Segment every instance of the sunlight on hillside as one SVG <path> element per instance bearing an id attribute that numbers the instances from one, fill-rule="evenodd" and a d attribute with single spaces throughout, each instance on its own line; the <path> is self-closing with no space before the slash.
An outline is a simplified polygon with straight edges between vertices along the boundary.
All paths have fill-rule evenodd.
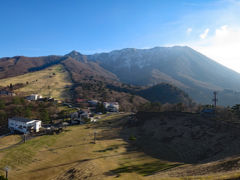
<path id="1" fill-rule="evenodd" d="M 212 173 L 211 167 L 208 174 L 200 174 L 196 176 L 187 176 L 183 173 L 184 169 L 190 173 L 207 165 L 207 164 L 185 164 L 177 162 L 172 162 L 160 159 L 150 156 L 134 146 L 132 142 L 122 137 L 130 137 L 133 131 L 122 131 L 121 125 L 128 121 L 129 113 L 121 114 L 117 114 L 109 116 L 102 116 L 101 120 L 94 124 L 87 124 L 79 126 L 75 126 L 67 127 L 61 134 L 55 135 L 48 135 L 42 136 L 29 140 L 25 143 L 20 144 L 13 146 L 5 141 L 0 141 L 4 145 L 4 149 L 0 150 L 0 174 L 4 174 L 3 168 L 7 165 L 11 168 L 10 174 L 11 180 L 24 178 L 28 180 L 35 179 L 54 179 L 58 180 L 77 179 L 127 179 L 176 180 L 185 180 L 208 179 L 215 180 L 219 179 L 223 180 L 239 178 L 240 172 L 236 170 L 228 172 L 222 172 Z M 224 164 L 226 167 L 228 161 L 215 161 L 208 164 L 212 166 Z M 13 140 L 17 143 L 20 137 L 15 136 L 9 136 L 8 139 Z M 97 142 L 93 143 L 93 133 L 97 131 Z M 178 173 L 179 177 L 174 176 Z M 9 146 L 11 148 L 5 148 Z M 122 135 L 119 134 L 121 131 Z"/>
<path id="2" fill-rule="evenodd" d="M 69 90 L 72 84 L 71 80 L 68 73 L 64 68 L 62 65 L 57 65 L 48 68 L 44 70 L 26 74 L 10 78 L 0 80 L 1 87 L 2 86 L 8 86 L 11 82 L 12 84 L 23 83 L 25 87 L 15 90 L 16 93 L 23 93 L 24 95 L 28 95 L 34 93 L 40 94 L 44 97 L 52 97 L 56 99 L 63 100 L 71 97 L 70 96 Z"/>

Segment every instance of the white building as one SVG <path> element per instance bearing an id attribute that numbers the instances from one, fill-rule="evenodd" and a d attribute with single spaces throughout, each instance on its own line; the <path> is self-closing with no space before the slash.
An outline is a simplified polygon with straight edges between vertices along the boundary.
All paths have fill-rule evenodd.
<path id="1" fill-rule="evenodd" d="M 11 118 L 8 118 L 8 128 L 13 131 L 14 129 L 14 131 L 18 131 L 23 133 L 27 133 L 32 131 L 33 129 L 35 132 L 39 132 L 40 127 L 41 129 L 41 123 L 43 123 L 39 120 L 32 120 L 20 117 L 15 117 Z"/>
<path id="2" fill-rule="evenodd" d="M 34 101 L 42 98 L 42 96 L 37 94 L 31 94 L 31 95 L 26 97 L 27 100 Z"/>
<path id="3" fill-rule="evenodd" d="M 89 100 L 88 103 L 92 106 L 98 106 L 96 105 L 100 102 L 97 100 Z"/>
<path id="4" fill-rule="evenodd" d="M 105 109 L 109 109 L 107 108 L 111 105 L 110 104 L 109 102 L 103 102 L 103 105 Z"/>
<path id="5" fill-rule="evenodd" d="M 106 109 L 108 110 L 106 111 L 114 112 L 118 112 L 119 110 L 119 103 L 117 102 L 104 102 L 103 104 L 105 108 Z"/>

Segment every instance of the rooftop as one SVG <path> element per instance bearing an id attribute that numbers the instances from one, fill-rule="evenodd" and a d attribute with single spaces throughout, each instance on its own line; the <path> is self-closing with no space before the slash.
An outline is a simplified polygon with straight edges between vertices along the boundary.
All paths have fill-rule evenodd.
<path id="1" fill-rule="evenodd" d="M 22 122 L 28 122 L 33 121 L 33 120 L 21 117 L 11 117 L 13 118 L 9 118 L 9 119 Z"/>

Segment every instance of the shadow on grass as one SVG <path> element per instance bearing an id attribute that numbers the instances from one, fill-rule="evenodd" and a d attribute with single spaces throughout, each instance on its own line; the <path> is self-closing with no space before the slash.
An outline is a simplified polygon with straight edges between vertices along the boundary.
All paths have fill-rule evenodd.
<path id="1" fill-rule="evenodd" d="M 239 180 L 240 179 L 240 175 L 239 177 L 227 178 L 223 180 Z"/>
<path id="2" fill-rule="evenodd" d="M 86 145 L 91 144 L 89 143 L 80 143 L 82 144 L 68 145 L 61 147 L 53 148 L 41 151 L 39 152 L 49 151 L 53 151 L 61 149 L 73 148 L 74 147 Z"/>
<path id="3" fill-rule="evenodd" d="M 96 151 L 94 152 L 105 152 L 115 150 L 119 148 L 119 145 L 113 145 L 105 149 Z"/>
<path id="4" fill-rule="evenodd" d="M 119 168 L 112 170 L 106 173 L 106 175 L 110 175 L 108 176 L 114 175 L 118 175 L 118 176 L 122 173 L 130 173 L 134 172 L 144 176 L 148 176 L 156 173 L 162 171 L 177 167 L 178 166 L 183 165 L 179 163 L 168 163 L 162 162 L 156 161 L 158 162 L 147 163 L 136 165 L 123 166 Z"/>
<path id="5" fill-rule="evenodd" d="M 125 155 L 126 155 L 130 154 L 126 152 L 127 153 L 121 153 L 113 155 L 106 156 L 102 156 L 95 158 L 90 158 L 77 160 L 70 162 L 60 164 L 53 166 L 47 166 L 45 167 L 32 170 L 29 172 L 35 172 L 42 171 L 48 169 L 60 167 L 67 166 L 67 165 L 80 164 L 84 162 L 91 161 L 98 159 L 102 159 L 114 157 Z"/>

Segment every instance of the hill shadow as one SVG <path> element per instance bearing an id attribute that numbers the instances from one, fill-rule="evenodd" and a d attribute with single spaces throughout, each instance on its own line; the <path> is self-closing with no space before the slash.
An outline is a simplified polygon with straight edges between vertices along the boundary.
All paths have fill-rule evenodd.
<path id="1" fill-rule="evenodd" d="M 174 112 L 152 113 L 141 112 L 134 116 L 130 116 L 123 118 L 105 121 L 95 125 L 96 129 L 102 129 L 101 134 L 98 134 L 97 140 L 116 139 L 123 138 L 127 143 L 126 147 L 128 152 L 134 151 L 143 152 L 147 155 L 163 160 L 175 162 L 194 164 L 205 163 L 222 159 L 240 154 L 240 125 L 236 123 L 220 121 L 210 117 L 203 117 L 199 114 Z"/>

